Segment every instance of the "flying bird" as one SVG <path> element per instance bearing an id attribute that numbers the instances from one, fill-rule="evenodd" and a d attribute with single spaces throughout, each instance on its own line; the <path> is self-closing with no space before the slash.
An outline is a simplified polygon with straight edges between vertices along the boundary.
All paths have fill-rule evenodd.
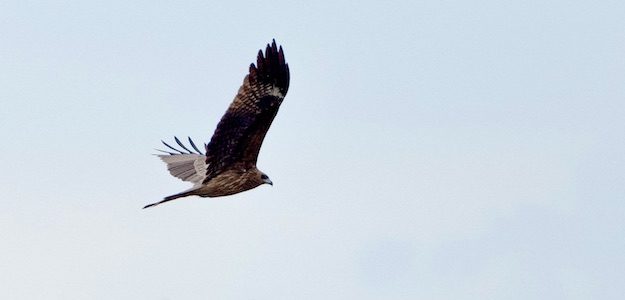
<path id="1" fill-rule="evenodd" d="M 288 65 L 285 60 L 282 46 L 278 47 L 274 39 L 266 48 L 263 55 L 262 49 L 258 52 L 256 65 L 252 63 L 234 99 L 218 124 L 209 143 L 204 145 L 205 152 L 200 151 L 194 142 L 189 137 L 190 151 L 177 137 L 173 137 L 180 148 L 176 148 L 162 141 L 169 150 L 157 156 L 166 163 L 170 174 L 182 180 L 193 183 L 193 187 L 182 192 L 166 197 L 161 201 L 147 205 L 146 208 L 183 197 L 195 195 L 202 197 L 217 197 L 235 194 L 252 189 L 263 184 L 274 185 L 268 176 L 257 168 L 256 164 L 260 148 L 267 132 L 288 90 L 290 75 Z"/>

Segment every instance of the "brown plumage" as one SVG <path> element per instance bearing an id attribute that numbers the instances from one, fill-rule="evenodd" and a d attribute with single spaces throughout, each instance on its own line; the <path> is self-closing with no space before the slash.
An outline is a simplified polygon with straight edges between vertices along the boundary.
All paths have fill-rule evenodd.
<path id="1" fill-rule="evenodd" d="M 178 150 L 163 141 L 164 145 L 175 152 L 161 151 L 168 154 L 158 156 L 167 164 L 170 174 L 183 180 L 194 183 L 193 187 L 183 192 L 166 197 L 162 201 L 147 205 L 146 208 L 179 198 L 194 195 L 205 197 L 216 197 L 230 195 L 245 191 L 266 183 L 272 184 L 268 177 L 256 167 L 257 158 L 264 138 L 288 90 L 289 84 L 289 67 L 285 60 L 283 50 L 274 41 L 266 46 L 265 54 L 259 49 L 256 65 L 250 64 L 249 74 L 245 76 L 243 83 L 233 101 L 220 121 L 209 143 L 205 145 L 206 154 L 200 151 L 189 137 L 189 142 L 195 153 L 187 148 L 176 136 L 175 141 L 184 150 Z"/>

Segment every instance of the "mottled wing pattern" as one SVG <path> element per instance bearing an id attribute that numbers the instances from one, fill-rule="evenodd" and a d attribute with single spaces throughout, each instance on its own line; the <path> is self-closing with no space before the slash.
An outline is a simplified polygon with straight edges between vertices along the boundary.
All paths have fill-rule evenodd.
<path id="1" fill-rule="evenodd" d="M 271 45 L 267 45 L 265 52 L 259 51 L 256 65 L 250 64 L 249 73 L 244 79 L 243 83 L 233 101 L 219 123 L 206 149 L 206 163 L 208 167 L 204 183 L 208 181 L 228 167 L 236 163 L 242 163 L 246 165 L 254 165 L 264 138 L 288 90 L 289 84 L 289 69 L 284 57 L 282 47 L 277 47 L 274 39 Z"/>

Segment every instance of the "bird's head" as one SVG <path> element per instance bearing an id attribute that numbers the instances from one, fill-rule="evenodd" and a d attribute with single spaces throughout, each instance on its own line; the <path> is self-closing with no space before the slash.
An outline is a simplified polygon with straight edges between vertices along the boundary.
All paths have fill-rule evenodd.
<path id="1" fill-rule="evenodd" d="M 264 185 L 265 184 L 273 185 L 272 181 L 271 181 L 267 175 L 261 172 L 261 179 Z"/>

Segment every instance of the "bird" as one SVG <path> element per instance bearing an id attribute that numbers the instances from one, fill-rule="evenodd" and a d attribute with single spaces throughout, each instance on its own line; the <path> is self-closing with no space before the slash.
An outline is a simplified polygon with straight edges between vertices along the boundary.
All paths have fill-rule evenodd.
<path id="1" fill-rule="evenodd" d="M 170 174 L 184 181 L 193 183 L 192 187 L 184 191 L 166 197 L 161 201 L 146 205 L 144 209 L 187 196 L 218 197 L 236 194 L 265 184 L 274 185 L 270 178 L 256 167 L 258 155 L 264 139 L 288 91 L 290 79 L 289 67 L 285 60 L 283 49 L 273 39 L 271 44 L 267 44 L 265 52 L 260 49 L 257 55 L 256 64 L 250 64 L 249 71 L 236 95 L 219 122 L 209 142 L 204 144 L 204 152 L 200 151 L 192 139 L 188 138 L 189 145 L 194 150 L 189 150 L 180 139 L 174 137 L 175 142 L 181 148 L 176 148 L 161 140 L 168 150 L 156 155 L 165 163 Z"/>

